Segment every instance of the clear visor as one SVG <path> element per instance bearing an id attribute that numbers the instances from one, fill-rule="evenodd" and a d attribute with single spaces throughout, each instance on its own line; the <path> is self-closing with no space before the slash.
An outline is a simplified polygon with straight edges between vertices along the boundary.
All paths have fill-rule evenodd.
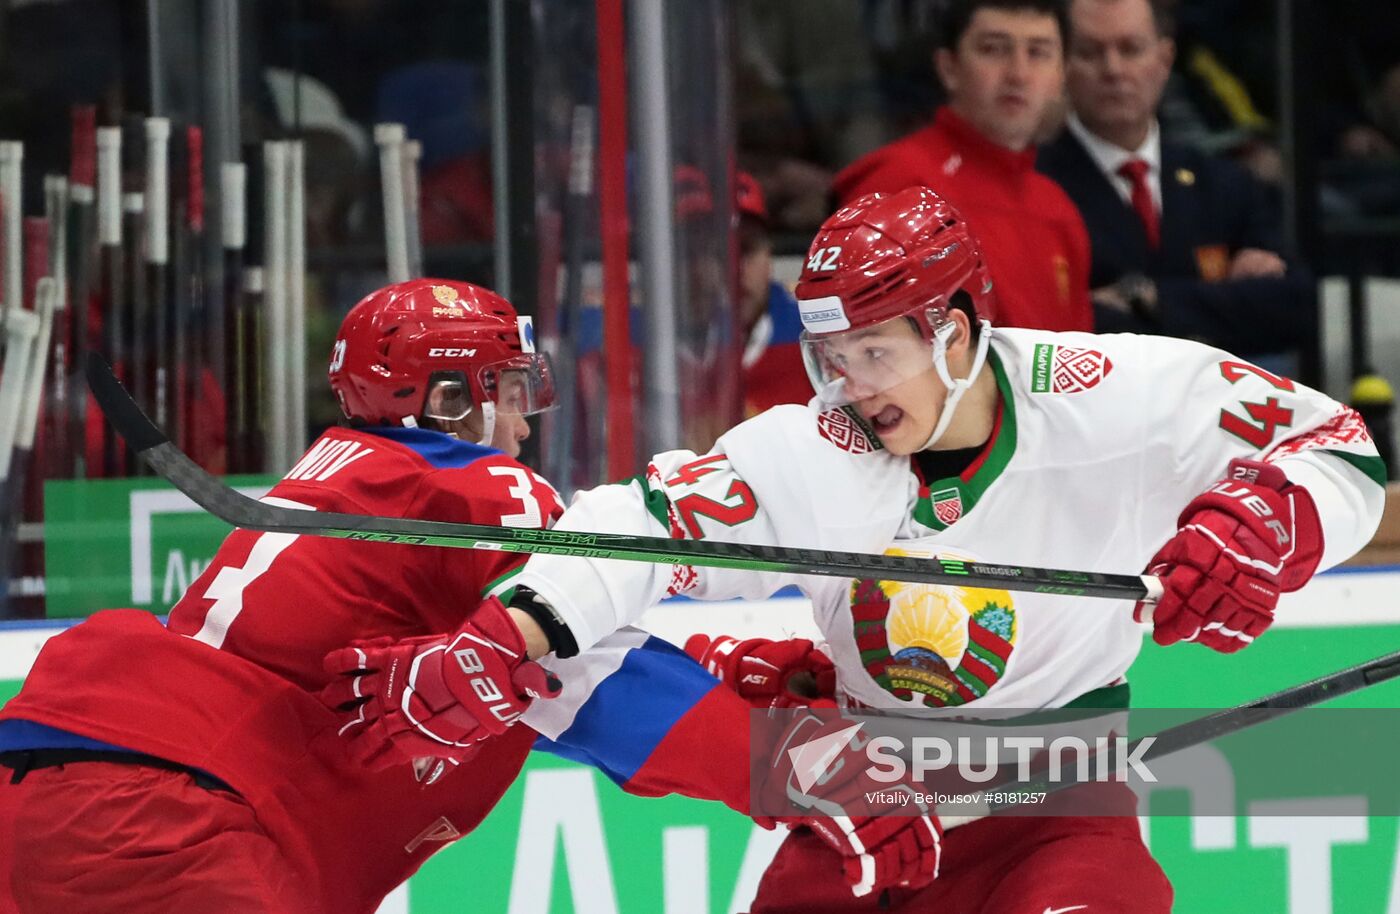
<path id="1" fill-rule="evenodd" d="M 556 407 L 554 380 L 549 356 L 544 353 L 527 353 L 481 367 L 477 371 L 478 384 L 486 399 L 494 404 L 498 415 L 530 416 Z M 435 398 L 429 395 L 423 415 L 445 421 L 459 421 L 469 415 L 476 404 L 463 372 L 441 372 L 434 375 L 431 390 L 441 392 L 436 410 L 432 405 Z"/>
<path id="2" fill-rule="evenodd" d="M 816 336 L 803 333 L 800 342 L 807 372 L 814 389 L 825 405 L 834 406 L 852 404 L 879 394 L 923 373 L 934 371 L 932 342 L 924 338 L 912 316 L 900 316 L 876 325 L 846 332 Z"/>

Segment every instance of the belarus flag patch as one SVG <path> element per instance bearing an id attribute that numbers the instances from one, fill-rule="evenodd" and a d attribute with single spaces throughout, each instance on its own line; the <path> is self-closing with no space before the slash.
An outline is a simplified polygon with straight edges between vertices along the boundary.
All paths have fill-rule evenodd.
<path id="1" fill-rule="evenodd" d="M 1094 350 L 1048 344 L 1037 344 L 1034 348 L 1031 370 L 1031 392 L 1036 393 L 1054 393 L 1058 394 L 1077 393 L 1097 386 L 1112 370 L 1111 361 L 1102 353 Z"/>

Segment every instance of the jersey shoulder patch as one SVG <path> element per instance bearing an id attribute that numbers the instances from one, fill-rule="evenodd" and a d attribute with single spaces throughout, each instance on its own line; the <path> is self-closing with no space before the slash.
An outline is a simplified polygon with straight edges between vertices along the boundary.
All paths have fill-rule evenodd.
<path id="1" fill-rule="evenodd" d="M 816 418 L 817 430 L 822 437 L 840 449 L 855 454 L 861 454 L 883 449 L 882 443 L 870 430 L 864 421 L 851 406 L 832 408 L 822 412 Z"/>
<path id="2" fill-rule="evenodd" d="M 1093 348 L 1057 343 L 1041 342 L 1034 345 L 1029 363 L 1029 389 L 1032 394 L 1075 394 L 1089 390 L 1099 385 L 1113 370 L 1113 363 L 1105 353 Z"/>

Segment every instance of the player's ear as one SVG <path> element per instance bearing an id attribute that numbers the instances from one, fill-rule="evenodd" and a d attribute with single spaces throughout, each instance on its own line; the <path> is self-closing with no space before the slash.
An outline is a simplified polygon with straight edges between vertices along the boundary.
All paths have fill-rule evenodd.
<path id="1" fill-rule="evenodd" d="M 934 50 L 933 55 L 934 68 L 945 92 L 949 95 L 955 94 L 958 84 L 955 52 L 946 48 L 941 47 Z"/>
<path id="2" fill-rule="evenodd" d="M 965 310 L 959 307 L 954 307 L 949 309 L 946 320 L 955 325 L 956 329 L 947 344 L 950 355 L 959 354 L 972 348 L 972 323 Z"/>

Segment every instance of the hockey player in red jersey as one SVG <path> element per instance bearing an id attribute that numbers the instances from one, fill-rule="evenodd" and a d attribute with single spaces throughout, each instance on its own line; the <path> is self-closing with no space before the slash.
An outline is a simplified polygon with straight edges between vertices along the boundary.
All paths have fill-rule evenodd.
<path id="1" fill-rule="evenodd" d="M 511 614 L 493 596 L 507 591 L 522 559 L 507 552 L 417 548 L 235 530 L 172 611 L 166 628 L 146 611 L 103 611 L 46 643 L 20 694 L 0 714 L 0 824 L 0 895 L 21 911 L 369 912 L 443 843 L 472 830 L 515 778 L 536 734 L 508 726 L 533 696 L 553 693 L 543 669 L 525 660 L 525 644 Z M 515 459 L 529 430 L 525 417 L 552 404 L 553 388 L 546 356 L 534 352 L 530 321 L 489 290 L 459 282 L 418 280 L 381 288 L 347 315 L 330 361 L 330 381 L 350 423 L 322 435 L 264 500 L 305 509 L 542 527 L 562 510 L 554 488 Z M 347 755 L 341 721 L 312 694 L 329 682 L 321 658 L 332 648 L 357 638 L 415 638 L 420 651 L 436 632 L 455 631 L 462 645 L 483 645 L 474 675 L 418 677 L 404 697 L 402 721 L 424 751 L 367 767 Z M 471 707 L 470 726 L 431 713 L 450 700 Z M 441 731 L 450 730 L 459 765 L 436 760 Z M 464 748 L 485 731 L 497 737 L 477 748 Z"/>

